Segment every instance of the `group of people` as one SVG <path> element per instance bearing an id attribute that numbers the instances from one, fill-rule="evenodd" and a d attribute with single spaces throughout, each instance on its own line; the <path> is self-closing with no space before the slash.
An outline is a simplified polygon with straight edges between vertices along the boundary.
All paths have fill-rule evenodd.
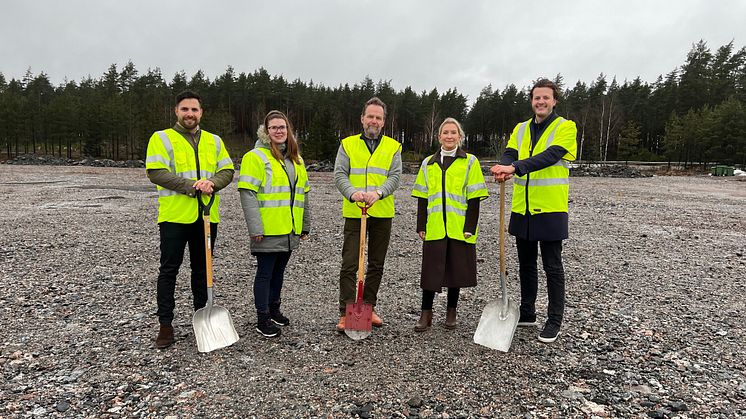
<path id="1" fill-rule="evenodd" d="M 546 323 L 537 338 L 545 344 L 556 341 L 564 314 L 565 278 L 561 255 L 562 241 L 568 237 L 569 162 L 576 158 L 576 124 L 558 116 L 554 110 L 560 92 L 551 80 L 541 79 L 531 89 L 532 118 L 515 126 L 500 162 L 489 170 L 498 183 L 513 179 L 513 198 L 509 232 L 517 238 L 521 298 L 519 326 L 536 326 L 537 262 L 539 247 L 547 278 L 548 306 Z M 197 199 L 202 195 L 216 195 L 234 179 L 234 166 L 221 138 L 199 128 L 203 110 L 200 96 L 187 90 L 176 97 L 175 127 L 154 133 L 148 143 L 146 166 L 148 178 L 157 185 L 161 255 L 157 287 L 159 329 L 155 346 L 161 350 L 174 343 L 173 317 L 176 278 L 187 244 L 190 250 L 191 286 L 195 311 L 207 305 L 204 229 Z M 280 310 L 285 270 L 292 252 L 310 235 L 309 179 L 289 119 L 281 111 L 270 111 L 258 129 L 255 147 L 243 156 L 237 185 L 250 239 L 250 253 L 258 259 L 253 289 L 257 319 L 256 330 L 265 337 L 279 336 L 290 321 Z M 416 233 L 423 242 L 420 284 L 422 289 L 421 314 L 413 329 L 420 333 L 432 327 L 434 296 L 447 287 L 447 310 L 443 325 L 450 330 L 457 326 L 457 307 L 461 288 L 477 285 L 476 250 L 480 202 L 489 196 L 478 158 L 463 149 L 464 131 L 458 120 L 446 117 L 437 131 L 441 149 L 422 161 L 411 196 L 417 198 Z M 381 327 L 384 321 L 375 310 L 395 213 L 394 194 L 399 186 L 402 171 L 401 144 L 382 133 L 388 111 L 384 102 L 374 96 L 363 105 L 361 116 L 362 132 L 342 139 L 334 166 L 334 182 L 343 198 L 344 235 L 339 283 L 339 319 L 336 329 L 344 332 L 346 304 L 355 300 L 361 227 L 361 207 L 367 207 L 368 256 L 363 301 L 373 306 L 371 325 Z M 217 195 L 211 214 L 212 250 L 219 221 L 219 199 Z"/>

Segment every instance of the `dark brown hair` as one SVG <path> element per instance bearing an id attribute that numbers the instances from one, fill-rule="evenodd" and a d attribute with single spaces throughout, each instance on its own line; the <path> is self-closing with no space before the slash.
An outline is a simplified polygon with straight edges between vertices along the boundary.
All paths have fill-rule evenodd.
<path id="1" fill-rule="evenodd" d="M 530 94 L 530 99 L 534 98 L 533 97 L 533 93 L 534 89 L 539 88 L 551 88 L 553 92 L 553 97 L 556 101 L 560 99 L 560 92 L 558 86 L 552 81 L 548 79 L 544 78 L 536 81 L 531 89 Z"/>
<path id="2" fill-rule="evenodd" d="M 199 103 L 201 108 L 202 106 L 202 101 L 201 96 L 197 93 L 193 91 L 189 90 L 186 90 L 181 92 L 176 96 L 175 101 L 175 105 L 178 106 L 181 101 L 185 99 L 196 99 Z"/>
<path id="3" fill-rule="evenodd" d="M 285 121 L 287 127 L 286 156 L 290 158 L 295 164 L 300 164 L 299 147 L 294 135 L 292 125 L 286 115 L 280 111 L 276 110 L 272 110 L 264 117 L 264 129 L 270 139 L 269 146 L 273 156 L 280 161 L 284 160 L 282 153 L 277 145 L 273 142 L 269 136 L 269 128 L 268 124 L 271 119 L 281 119 Z"/>

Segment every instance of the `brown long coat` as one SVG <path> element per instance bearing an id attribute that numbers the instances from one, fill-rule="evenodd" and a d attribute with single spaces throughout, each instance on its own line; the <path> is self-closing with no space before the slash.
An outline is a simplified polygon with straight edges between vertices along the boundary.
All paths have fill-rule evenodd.
<path id="1" fill-rule="evenodd" d="M 475 245 L 446 237 L 440 240 L 424 241 L 421 274 L 421 288 L 430 291 L 441 292 L 443 287 L 472 287 L 477 285 L 476 254 Z M 464 231 L 473 233 L 476 229 L 479 213 L 479 198 L 475 198 L 468 201 Z M 465 152 L 459 148 L 455 158 L 446 156 L 443 160 L 443 164 L 440 163 L 441 156 L 439 150 L 427 164 L 437 166 L 444 172 L 443 180 L 445 178 L 447 169 L 456 158 L 466 158 Z M 417 231 L 425 231 L 427 219 L 427 199 L 418 198 L 417 225 Z"/>

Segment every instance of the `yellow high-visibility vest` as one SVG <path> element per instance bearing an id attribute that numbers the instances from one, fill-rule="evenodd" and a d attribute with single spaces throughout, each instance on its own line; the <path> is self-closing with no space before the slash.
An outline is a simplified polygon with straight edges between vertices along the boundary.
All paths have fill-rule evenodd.
<path id="1" fill-rule="evenodd" d="M 576 140 L 577 134 L 576 124 L 572 121 L 559 117 L 549 124 L 533 148 L 531 139 L 530 126 L 531 119 L 518 124 L 514 129 L 506 147 L 518 150 L 518 160 L 526 159 L 543 151 L 554 144 L 563 147 L 567 152 L 559 162 L 546 168 L 520 176 L 515 176 L 513 182 L 512 212 L 525 214 L 528 204 L 528 211 L 531 215 L 555 212 L 568 212 L 569 188 L 569 162 L 576 160 L 577 144 Z"/>
<path id="2" fill-rule="evenodd" d="M 197 162 L 195 158 L 195 151 L 190 142 L 174 129 L 170 129 L 154 132 L 149 141 L 147 149 L 146 169 L 166 169 L 180 177 L 192 180 L 208 179 L 221 170 L 234 168 L 232 160 L 220 137 L 204 130 L 201 131 L 200 139 L 197 147 L 200 173 L 197 173 Z M 198 215 L 198 203 L 195 198 L 157 185 L 159 208 L 158 223 L 167 222 L 186 224 L 196 222 Z M 220 222 L 219 211 L 220 195 L 216 192 L 215 200 L 210 211 L 210 221 L 216 223 Z M 209 200 L 203 196 L 205 203 Z"/>
<path id="3" fill-rule="evenodd" d="M 350 161 L 349 181 L 358 191 L 374 191 L 384 184 L 388 176 L 394 157 L 401 149 L 401 144 L 392 138 L 383 135 L 379 144 L 372 154 L 359 134 L 342 139 L 342 146 Z M 393 194 L 383 197 L 367 210 L 367 214 L 372 217 L 385 218 L 393 218 L 395 208 Z M 344 198 L 343 205 L 343 218 L 361 218 L 361 209 L 354 203 Z"/>
<path id="4" fill-rule="evenodd" d="M 276 159 L 268 148 L 258 147 L 246 153 L 243 157 L 238 182 L 238 189 L 248 189 L 256 192 L 264 234 L 269 236 L 291 234 L 300 235 L 303 230 L 303 220 L 305 205 L 305 195 L 310 189 L 308 182 L 308 177 L 302 158 L 299 163 L 292 162 L 297 176 L 290 182 L 283 162 Z M 291 190 L 294 194 L 291 200 Z"/>
<path id="5" fill-rule="evenodd" d="M 445 237 L 470 243 L 475 243 L 478 235 L 478 227 L 471 237 L 465 238 L 463 233 L 469 199 L 477 198 L 486 199 L 489 195 L 478 159 L 473 155 L 467 153 L 465 158 L 458 156 L 445 172 L 445 189 L 443 189 L 443 171 L 437 164 L 427 165 L 433 156 L 429 156 L 422 163 L 418 173 L 412 193 L 413 197 L 428 199 L 426 232 L 425 241 L 440 240 Z M 445 221 L 443 215 L 445 211 Z"/>

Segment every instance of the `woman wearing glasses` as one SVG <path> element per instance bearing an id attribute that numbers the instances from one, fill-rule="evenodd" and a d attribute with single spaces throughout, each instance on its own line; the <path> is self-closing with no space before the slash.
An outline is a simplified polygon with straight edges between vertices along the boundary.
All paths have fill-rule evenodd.
<path id="1" fill-rule="evenodd" d="M 250 237 L 250 251 L 257 259 L 257 268 L 253 287 L 257 321 L 256 330 L 265 337 L 280 336 L 280 327 L 289 325 L 289 319 L 280 312 L 281 294 L 285 269 L 292 251 L 298 247 L 300 239 L 307 239 L 310 228 L 310 217 L 307 196 L 309 190 L 308 177 L 291 125 L 287 117 L 281 111 L 270 111 L 258 129 L 255 147 L 243 156 L 238 184 L 242 206 Z"/>

